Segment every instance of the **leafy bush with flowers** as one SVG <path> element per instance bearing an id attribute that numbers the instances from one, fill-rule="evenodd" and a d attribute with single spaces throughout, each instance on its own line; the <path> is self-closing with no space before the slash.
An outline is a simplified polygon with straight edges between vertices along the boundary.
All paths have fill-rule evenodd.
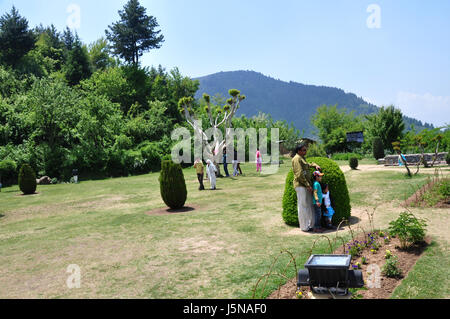
<path id="1" fill-rule="evenodd" d="M 365 247 L 363 246 L 366 245 L 362 242 L 355 240 L 353 240 L 353 241 L 347 244 L 346 250 L 345 252 L 349 254 L 354 258 L 358 257 L 361 254 Z"/>

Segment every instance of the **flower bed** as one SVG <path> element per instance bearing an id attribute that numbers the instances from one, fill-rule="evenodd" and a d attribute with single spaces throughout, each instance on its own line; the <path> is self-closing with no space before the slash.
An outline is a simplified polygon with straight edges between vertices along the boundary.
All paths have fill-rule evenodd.
<path id="1" fill-rule="evenodd" d="M 352 269 L 361 269 L 367 287 L 357 290 L 352 290 L 353 298 L 358 299 L 387 299 L 406 276 L 421 256 L 427 246 L 432 242 L 428 236 L 423 243 L 415 245 L 406 250 L 400 250 L 400 239 L 391 237 L 385 232 L 374 232 L 376 233 L 365 235 L 363 234 L 356 237 L 345 246 L 346 253 L 352 254 Z M 309 299 L 310 287 L 304 287 L 298 292 L 296 278 L 294 278 L 278 290 L 271 294 L 267 299 Z M 370 283 L 376 284 L 374 271 L 379 273 L 380 283 L 380 288 L 367 288 Z M 338 254 L 342 254 L 343 247 L 341 246 L 333 253 Z M 389 278 L 388 274 L 394 276 Z M 389 267 L 385 267 L 387 262 Z M 383 273 L 384 269 L 388 273 Z"/>

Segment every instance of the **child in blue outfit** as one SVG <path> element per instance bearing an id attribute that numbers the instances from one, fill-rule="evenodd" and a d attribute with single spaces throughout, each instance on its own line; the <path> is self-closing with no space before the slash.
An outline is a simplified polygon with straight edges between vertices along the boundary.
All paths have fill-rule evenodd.
<path id="1" fill-rule="evenodd" d="M 323 231 L 322 227 L 321 226 L 321 221 L 322 213 L 321 209 L 323 198 L 322 188 L 320 183 L 324 174 L 318 171 L 317 171 L 313 173 L 314 178 L 313 193 L 313 201 L 315 217 L 315 223 L 314 230 L 312 230 L 316 233 L 322 233 Z"/>
<path id="2" fill-rule="evenodd" d="M 335 212 L 331 205 L 331 200 L 330 196 L 329 187 L 326 183 L 323 188 L 323 195 L 324 203 L 326 208 L 326 212 L 324 214 L 325 219 L 327 223 L 327 228 L 330 229 L 334 229 L 333 225 L 332 224 L 332 219 L 335 213 Z"/>

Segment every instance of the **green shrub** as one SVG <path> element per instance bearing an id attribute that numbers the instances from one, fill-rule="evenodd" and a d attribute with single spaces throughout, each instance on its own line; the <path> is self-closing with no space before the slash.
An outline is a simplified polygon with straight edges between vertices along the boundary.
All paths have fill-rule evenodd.
<path id="1" fill-rule="evenodd" d="M 362 160 L 362 155 L 355 153 L 336 153 L 332 155 L 332 159 L 336 161 L 341 161 L 339 160 L 347 161 L 351 158 L 353 157 L 359 159 L 357 160 Z"/>
<path id="2" fill-rule="evenodd" d="M 151 172 L 159 171 L 161 168 L 161 164 L 162 152 L 160 148 L 158 143 L 149 143 L 144 146 L 140 149 L 143 159 L 146 161 L 145 166 L 148 171 L 153 171 Z"/>
<path id="3" fill-rule="evenodd" d="M 351 212 L 350 199 L 344 174 L 335 162 L 327 158 L 314 157 L 312 158 L 307 158 L 308 162 L 314 162 L 320 166 L 324 174 L 323 183 L 328 184 L 331 195 L 332 205 L 336 213 L 333 217 L 333 224 L 337 225 L 344 219 L 349 219 Z M 282 203 L 283 207 L 282 217 L 286 224 L 293 226 L 299 226 L 298 219 L 297 196 L 293 184 L 294 175 L 292 169 L 288 174 L 286 180 L 285 190 Z"/>
<path id="4" fill-rule="evenodd" d="M 450 197 L 450 179 L 445 179 L 441 181 L 439 187 L 439 194 L 446 198 Z"/>
<path id="5" fill-rule="evenodd" d="M 332 206 L 336 213 L 333 217 L 333 224 L 338 225 L 341 221 L 345 219 L 349 219 L 351 215 L 351 210 L 350 199 L 346 181 L 344 174 L 338 165 L 334 161 L 327 158 L 313 158 L 308 158 L 308 162 L 314 162 L 320 166 L 322 171 L 325 175 L 323 178 L 322 182 L 329 185 L 329 189 L 331 196 Z"/>
<path id="6" fill-rule="evenodd" d="M 449 166 L 450 164 L 450 151 L 446 156 L 446 162 Z"/>
<path id="7" fill-rule="evenodd" d="M 426 227 L 427 225 L 424 220 L 416 218 L 412 213 L 406 212 L 402 212 L 397 220 L 391 222 L 389 229 L 390 234 L 398 237 L 400 241 L 402 249 L 406 249 L 413 244 L 421 242 L 424 240 Z"/>
<path id="8" fill-rule="evenodd" d="M 358 159 L 354 157 L 352 157 L 351 159 L 350 157 L 349 163 L 350 167 L 354 170 L 356 170 L 359 164 Z"/>
<path id="9" fill-rule="evenodd" d="M 385 158 L 384 146 L 381 138 L 379 137 L 375 137 L 373 141 L 373 155 L 376 160 L 380 159 Z"/>
<path id="10" fill-rule="evenodd" d="M 397 278 L 401 276 L 402 275 L 402 271 L 399 267 L 398 257 L 391 255 L 387 260 L 385 264 L 382 269 L 382 273 L 387 277 L 393 278 Z"/>
<path id="11" fill-rule="evenodd" d="M 17 175 L 16 170 L 17 172 L 17 166 L 15 162 L 11 160 L 5 160 L 0 162 L 0 180 L 4 187 L 5 186 L 9 186 L 15 183 L 16 179 L 17 179 Z"/>
<path id="12" fill-rule="evenodd" d="M 20 190 L 26 195 L 34 194 L 36 190 L 37 186 L 36 177 L 35 173 L 32 169 L 28 164 L 24 164 L 20 169 L 18 179 Z"/>
<path id="13" fill-rule="evenodd" d="M 327 157 L 327 154 L 323 145 L 322 144 L 314 143 L 308 147 L 308 156 L 313 157 Z"/>
<path id="14" fill-rule="evenodd" d="M 172 161 L 163 161 L 161 167 L 161 173 L 159 178 L 161 195 L 163 200 L 167 206 L 173 209 L 178 209 L 183 207 L 187 199 L 187 190 L 185 181 L 182 169 L 180 164 L 176 164 Z"/>
<path id="15" fill-rule="evenodd" d="M 293 185 L 294 177 L 293 169 L 292 171 L 291 169 L 286 178 L 285 191 L 283 196 L 282 205 L 283 208 L 282 215 L 284 221 L 287 225 L 299 227 L 298 212 L 297 195 Z"/>

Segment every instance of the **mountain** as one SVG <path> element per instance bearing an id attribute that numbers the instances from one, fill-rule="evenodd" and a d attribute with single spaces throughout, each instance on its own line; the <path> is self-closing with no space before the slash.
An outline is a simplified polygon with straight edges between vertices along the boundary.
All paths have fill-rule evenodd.
<path id="1" fill-rule="evenodd" d="M 314 128 L 310 122 L 311 117 L 315 114 L 317 108 L 322 105 L 338 105 L 338 108 L 346 108 L 349 112 L 354 111 L 356 115 L 374 113 L 378 112 L 378 107 L 365 101 L 361 98 L 352 93 L 345 93 L 342 89 L 322 86 L 306 85 L 294 82 L 284 82 L 253 71 L 234 71 L 230 72 L 222 72 L 195 79 L 200 82 L 200 88 L 195 98 L 201 98 L 204 92 L 213 97 L 219 95 L 226 100 L 229 96 L 228 90 L 234 88 L 240 90 L 247 98 L 236 115 L 254 116 L 261 112 L 269 114 L 276 120 L 286 120 L 300 130 L 304 130 L 306 136 L 313 136 Z M 415 129 L 431 128 L 432 126 L 410 118 L 405 117 L 406 127 L 414 123 Z"/>

